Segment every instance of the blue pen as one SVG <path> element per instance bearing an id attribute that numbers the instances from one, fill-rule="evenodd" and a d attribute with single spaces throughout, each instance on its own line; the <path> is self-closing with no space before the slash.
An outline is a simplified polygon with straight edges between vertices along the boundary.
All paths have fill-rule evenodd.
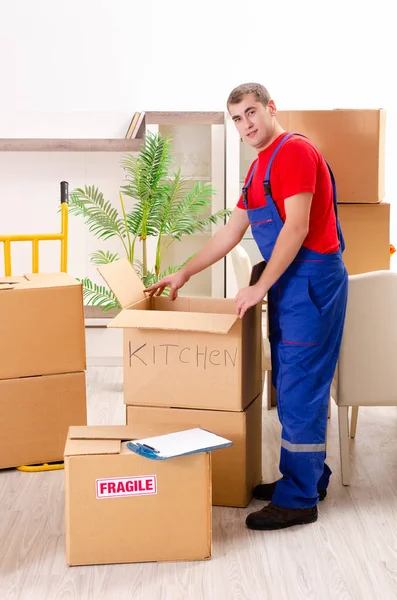
<path id="1" fill-rule="evenodd" d="M 148 445 L 149 444 L 141 443 L 137 442 L 137 445 L 148 449 L 156 453 L 160 453 L 158 452 L 160 451 L 155 448 Z"/>

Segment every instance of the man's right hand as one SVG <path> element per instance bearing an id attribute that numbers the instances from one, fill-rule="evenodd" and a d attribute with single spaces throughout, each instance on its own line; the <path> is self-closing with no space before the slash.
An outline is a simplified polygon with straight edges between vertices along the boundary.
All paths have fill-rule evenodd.
<path id="1" fill-rule="evenodd" d="M 175 300 L 178 295 L 178 291 L 183 285 L 189 281 L 190 277 L 182 270 L 181 270 L 173 274 L 167 276 L 157 282 L 151 286 L 145 289 L 145 291 L 150 297 L 155 295 L 160 296 L 163 292 L 166 287 L 170 287 L 169 300 Z"/>

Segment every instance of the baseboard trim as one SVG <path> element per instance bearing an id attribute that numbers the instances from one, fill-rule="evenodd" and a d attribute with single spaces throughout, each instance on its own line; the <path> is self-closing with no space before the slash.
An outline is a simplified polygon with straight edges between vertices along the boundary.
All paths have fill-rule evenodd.
<path id="1" fill-rule="evenodd" d="M 86 361 L 88 367 L 97 366 L 104 366 L 102 367 L 110 366 L 115 367 L 113 366 L 118 366 L 123 367 L 123 357 L 87 357 Z"/>

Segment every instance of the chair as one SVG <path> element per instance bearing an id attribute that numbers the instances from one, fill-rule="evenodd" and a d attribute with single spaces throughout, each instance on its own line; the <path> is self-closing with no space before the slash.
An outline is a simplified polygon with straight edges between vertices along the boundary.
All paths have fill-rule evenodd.
<path id="1" fill-rule="evenodd" d="M 352 407 L 352 420 L 350 430 L 350 437 L 354 438 L 356 431 L 358 410 L 358 406 L 397 406 L 397 370 L 395 366 L 395 355 L 397 344 L 397 321 L 396 317 L 397 295 L 397 273 L 389 271 L 376 271 L 373 272 L 349 276 L 349 288 L 346 319 L 339 358 L 331 393 L 338 408 L 340 451 L 342 478 L 343 485 L 349 485 L 351 480 L 349 447 L 349 407 Z"/>
<path id="2" fill-rule="evenodd" d="M 238 289 L 241 289 L 254 283 L 253 278 L 256 265 L 253 267 L 248 254 L 240 244 L 231 250 L 231 257 L 233 268 L 235 275 Z M 266 334 L 262 339 L 262 383 L 264 384 L 265 377 L 267 377 L 267 408 L 271 409 L 273 405 L 272 403 L 273 391 L 271 381 L 271 360 L 270 343 Z M 265 374 L 267 371 L 267 376 Z"/>

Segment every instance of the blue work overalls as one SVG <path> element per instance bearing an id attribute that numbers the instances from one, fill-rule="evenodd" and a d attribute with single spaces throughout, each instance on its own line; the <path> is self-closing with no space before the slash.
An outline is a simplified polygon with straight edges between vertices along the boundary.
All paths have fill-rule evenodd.
<path id="1" fill-rule="evenodd" d="M 332 172 L 328 166 L 332 182 L 334 207 L 336 216 L 340 248 L 336 253 L 322 254 L 302 246 L 294 260 L 277 282 L 270 289 L 268 295 L 269 317 L 269 334 L 274 385 L 277 391 L 278 414 L 282 426 L 280 466 L 282 476 L 277 485 L 271 501 L 278 506 L 290 508 L 304 508 L 314 506 L 318 501 L 318 489 L 327 489 L 331 471 L 325 463 L 325 445 L 330 389 L 339 353 L 346 311 L 348 280 L 347 272 L 342 259 L 344 242 L 337 214 L 336 186 Z M 269 161 L 263 185 L 267 205 L 254 209 L 248 208 L 248 191 L 257 163 L 252 170 L 249 180 L 243 189 L 243 197 L 254 238 L 265 261 L 269 261 L 283 223 L 271 194 L 270 183 L 270 172 L 273 161 L 280 148 L 292 134 L 286 134 L 276 147 Z"/>

